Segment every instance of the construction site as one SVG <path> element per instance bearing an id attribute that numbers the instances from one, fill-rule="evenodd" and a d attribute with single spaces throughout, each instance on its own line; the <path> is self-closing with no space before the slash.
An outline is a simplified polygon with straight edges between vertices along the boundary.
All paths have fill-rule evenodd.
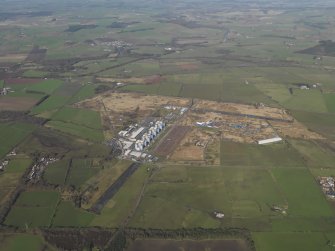
<path id="1" fill-rule="evenodd" d="M 227 140 L 240 143 L 255 144 L 269 144 L 283 141 L 285 137 L 301 139 L 322 139 L 322 136 L 309 130 L 287 113 L 285 109 L 269 107 L 261 103 L 251 105 L 172 97 L 165 97 L 148 95 L 137 93 L 125 93 L 109 92 L 77 104 L 75 106 L 93 109 L 101 112 L 106 130 L 105 135 L 112 135 L 122 153 L 122 158 L 140 161 L 153 161 L 157 157 L 177 162 L 179 161 L 204 162 L 210 154 L 215 155 L 220 151 L 218 145 L 221 140 Z M 154 147 L 149 147 L 154 141 Z"/>

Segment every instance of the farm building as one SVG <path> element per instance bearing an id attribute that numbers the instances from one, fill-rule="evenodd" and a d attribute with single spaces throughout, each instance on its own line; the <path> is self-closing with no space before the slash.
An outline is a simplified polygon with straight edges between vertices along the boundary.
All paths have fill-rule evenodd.
<path id="1" fill-rule="evenodd" d="M 263 140 L 259 140 L 258 143 L 259 145 L 273 143 L 282 141 L 282 138 L 278 137 L 276 137 L 272 138 Z"/>

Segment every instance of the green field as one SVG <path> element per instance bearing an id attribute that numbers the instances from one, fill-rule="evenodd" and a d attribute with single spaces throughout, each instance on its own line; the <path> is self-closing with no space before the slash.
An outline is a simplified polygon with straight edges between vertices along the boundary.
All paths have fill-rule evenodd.
<path id="1" fill-rule="evenodd" d="M 47 126 L 59 131 L 75 136 L 95 142 L 102 142 L 104 139 L 103 131 L 100 129 L 96 129 L 71 123 L 67 123 L 59 121 L 51 121 L 47 123 Z"/>
<path id="2" fill-rule="evenodd" d="M 58 80 L 54 80 L 50 79 L 51 80 L 43 80 L 43 81 L 36 84 L 30 85 L 27 87 L 27 91 L 34 92 L 39 92 L 47 94 L 51 94 L 52 93 L 58 88 L 62 85 L 62 81 Z"/>
<path id="3" fill-rule="evenodd" d="M 72 104 L 91 97 L 95 94 L 95 90 L 96 86 L 92 85 L 85 85 L 73 96 L 69 102 L 70 103 Z"/>
<path id="4" fill-rule="evenodd" d="M 334 216 L 334 210 L 331 206 L 326 200 L 319 186 L 316 181 L 308 170 L 304 169 L 274 169 L 270 171 L 274 176 L 277 182 L 281 188 L 286 198 L 288 205 L 288 215 L 299 217 L 330 217 Z"/>
<path id="5" fill-rule="evenodd" d="M 35 191 L 31 192 L 23 192 L 17 200 L 15 206 L 22 207 L 55 207 L 59 199 L 59 195 L 57 192 L 45 191 Z"/>
<path id="6" fill-rule="evenodd" d="M 56 210 L 56 214 L 52 225 L 55 227 L 81 227 L 88 226 L 94 217 L 94 214 L 90 213 L 75 207 L 72 202 L 66 201 L 62 201 L 58 206 Z"/>
<path id="7" fill-rule="evenodd" d="M 238 71 L 234 72 L 229 72 L 227 75 L 223 74 L 219 74 L 215 72 L 211 73 L 206 72 L 202 74 L 197 73 L 188 74 L 172 75 L 164 78 L 162 84 L 144 85 L 131 85 L 123 87 L 122 90 L 141 92 L 160 95 L 173 96 L 187 97 L 229 102 L 235 102 L 250 103 L 261 102 L 274 105 L 274 103 L 253 85 L 247 85 L 243 82 L 246 81 L 238 75 L 243 72 Z"/>
<path id="8" fill-rule="evenodd" d="M 331 251 L 332 249 L 327 244 L 327 240 L 323 233 L 252 233 L 255 240 L 257 251 L 280 251 L 284 250 L 291 251 L 301 250 L 308 251 Z"/>
<path id="9" fill-rule="evenodd" d="M 319 90 L 306 90 L 294 89 L 292 97 L 284 103 L 284 106 L 289 109 L 300 110 L 312 112 L 327 112 L 328 110 L 324 98 L 322 94 Z M 313 102 L 309 101 L 313 100 Z"/>
<path id="10" fill-rule="evenodd" d="M 288 166 L 293 167 L 297 166 L 298 167 L 304 166 L 304 162 L 298 151 L 288 144 L 286 143 L 280 143 L 268 145 L 244 144 L 226 141 L 222 141 L 221 146 L 221 165 L 228 166 L 252 166 L 273 167 Z"/>
<path id="11" fill-rule="evenodd" d="M 21 158 L 23 157 L 16 158 L 16 157 L 13 159 L 11 159 L 7 167 L 6 168 L 6 173 L 21 173 L 21 174 L 25 172 L 27 168 L 31 165 L 32 161 L 29 157 Z"/>
<path id="12" fill-rule="evenodd" d="M 335 94 L 333 93 L 326 93 L 328 94 L 324 94 L 325 103 L 326 103 L 328 110 L 328 112 L 333 113 L 335 113 Z"/>
<path id="13" fill-rule="evenodd" d="M 28 70 L 24 72 L 23 75 L 24 77 L 33 78 L 42 78 L 46 76 L 47 76 L 48 73 L 43 71 L 37 70 Z"/>
<path id="14" fill-rule="evenodd" d="M 58 111 L 52 118 L 53 120 L 76 124 L 79 125 L 94 129 L 101 130 L 102 130 L 101 119 L 100 115 L 98 112 L 84 109 L 77 109 L 68 107 L 64 107 Z"/>
<path id="15" fill-rule="evenodd" d="M 59 192 L 45 191 L 32 191 L 30 192 L 23 192 L 19 197 L 7 216 L 5 222 L 6 225 L 21 227 L 29 227 L 50 226 L 52 218 L 55 212 L 55 208 L 60 198 Z"/>
<path id="16" fill-rule="evenodd" d="M 34 125 L 22 123 L 0 123 L 0 158 L 2 158 L 3 157 L 15 147 L 34 130 L 37 128 Z"/>
<path id="17" fill-rule="evenodd" d="M 41 236 L 30 234 L 26 234 L 20 233 L 22 234 L 12 234 L 0 235 L 0 242 L 1 250 L 6 251 L 20 251 L 24 250 L 29 251 L 43 251 L 41 250 L 50 251 L 55 250 L 57 249 L 51 246 L 51 245 L 46 243 Z"/>
<path id="18" fill-rule="evenodd" d="M 335 156 L 331 150 L 324 147 L 323 147 L 316 142 L 307 141 L 299 140 L 289 140 L 290 144 L 303 156 L 306 163 L 309 167 L 314 167 L 318 168 L 327 167 L 329 168 L 334 167 L 335 157 Z"/>
<path id="19" fill-rule="evenodd" d="M 67 102 L 69 98 L 67 97 L 62 96 L 52 95 L 40 104 L 32 109 L 32 114 L 37 114 L 57 109 L 65 105 Z"/>
<path id="20" fill-rule="evenodd" d="M 294 117 L 299 121 L 306 125 L 308 128 L 321 134 L 330 139 L 334 140 L 335 138 L 335 117 L 333 114 L 329 113 L 317 113 L 313 112 L 301 111 L 292 110 L 291 112 Z"/>
<path id="21" fill-rule="evenodd" d="M 143 185 L 146 178 L 149 175 L 145 166 L 143 166 L 135 172 L 127 181 L 118 192 L 107 204 L 103 209 L 100 215 L 97 215 L 91 223 L 90 226 L 112 227 L 116 227 L 120 225 L 127 217 L 130 213 L 132 209 L 135 205 Z"/>
<path id="22" fill-rule="evenodd" d="M 0 112 L 0 162 L 9 159 L 9 165 L 0 170 L 0 218 L 3 223 L 0 235 L 0 250 L 10 251 L 85 250 L 120 250 L 124 240 L 126 251 L 169 251 L 174 250 L 209 251 L 335 251 L 335 202 L 324 194 L 318 180 L 320 176 L 335 176 L 335 1 L 248 0 L 126 1 L 31 1 L 4 1 L 0 13 L 0 89 L 9 87 L 9 93 L 2 92 Z M 204 118 L 206 114 L 194 113 L 199 99 L 252 105 L 258 115 L 291 117 L 303 125 L 294 132 L 277 123 L 270 123 L 271 129 L 284 140 L 279 143 L 257 146 L 255 130 L 244 129 L 242 139 L 228 138 L 225 125 L 220 131 L 214 128 L 201 132 L 192 131 L 181 143 L 189 153 L 204 155 L 204 161 L 179 160 L 172 155 L 142 164 L 124 183 L 98 214 L 90 210 L 112 184 L 119 181 L 135 159 L 122 159 L 106 141 L 131 125 L 146 123 L 153 119 L 164 120 L 169 126 L 187 125 Z M 150 95 L 165 96 L 184 98 L 192 102 L 189 112 L 175 119 L 161 104 L 150 104 Z M 29 171 L 40 158 L 58 158 L 47 165 L 39 180 L 29 180 Z M 148 99 L 134 111 L 124 95 L 110 95 L 124 92 L 149 94 Z M 111 98 L 125 109 L 121 112 L 103 102 Z M 263 121 L 246 116 L 238 118 L 253 126 Z M 144 151 L 155 156 L 153 144 Z M 237 121 L 232 117 L 227 123 L 230 127 Z M 251 144 L 233 142 L 247 142 L 251 137 L 256 141 Z M 228 106 L 232 113 L 242 108 Z M 168 105 L 180 105 L 171 98 Z M 264 109 L 262 104 L 281 110 Z M 14 149 L 17 155 L 5 156 Z M 225 215 L 221 218 L 215 217 L 218 212 Z M 223 120 L 216 114 L 214 120 Z"/>
<path id="23" fill-rule="evenodd" d="M 73 159 L 72 162 L 66 181 L 67 186 L 68 185 L 72 185 L 77 188 L 79 188 L 88 180 L 99 172 L 99 169 L 91 166 L 91 160 L 81 159 Z"/>
<path id="24" fill-rule="evenodd" d="M 269 229 L 269 223 L 264 223 L 277 214 L 270 209 L 271 205 L 285 205 L 285 197 L 281 194 L 280 189 L 273 179 L 269 171 L 260 169 L 209 167 L 174 167 L 170 166 L 162 169 L 154 175 L 146 189 L 143 199 L 134 217 L 131 222 L 131 226 L 138 227 L 144 226 L 148 228 L 156 228 L 160 226 L 166 228 L 179 228 L 184 227 L 188 228 L 197 227 L 202 227 L 213 228 L 221 226 L 233 226 L 240 227 L 242 223 L 256 229 Z M 215 219 L 212 214 L 216 211 L 223 212 L 225 216 L 224 220 Z"/>
<path id="25" fill-rule="evenodd" d="M 48 166 L 44 173 L 43 177 L 46 182 L 51 184 L 60 185 L 64 185 L 65 181 L 69 166 L 69 160 L 60 160 Z"/>
<path id="26" fill-rule="evenodd" d="M 20 158 L 10 159 L 10 163 L 6 166 L 5 170 L 0 173 L 0 202 L 3 203 L 7 201 L 16 187 L 19 183 L 23 175 L 26 170 L 30 165 L 32 161 L 29 157 L 20 156 Z M 0 209 L 2 209 L 2 205 L 1 204 Z"/>

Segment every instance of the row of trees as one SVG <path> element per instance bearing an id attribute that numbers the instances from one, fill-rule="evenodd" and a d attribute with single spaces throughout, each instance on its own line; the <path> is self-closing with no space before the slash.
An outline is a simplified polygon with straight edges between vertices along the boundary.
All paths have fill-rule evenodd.
<path id="1" fill-rule="evenodd" d="M 250 231 L 246 229 L 236 228 L 225 228 L 207 229 L 203 228 L 183 229 L 170 230 L 156 229 L 126 228 L 128 229 L 121 229 L 116 233 L 108 246 L 105 250 L 112 251 L 121 251 L 125 250 L 127 243 L 127 239 L 133 240 L 140 239 L 148 239 L 152 238 L 159 239 L 192 239 L 196 240 L 211 239 L 236 238 L 245 240 L 250 248 L 252 250 L 256 250 L 254 242 L 251 236 Z"/>

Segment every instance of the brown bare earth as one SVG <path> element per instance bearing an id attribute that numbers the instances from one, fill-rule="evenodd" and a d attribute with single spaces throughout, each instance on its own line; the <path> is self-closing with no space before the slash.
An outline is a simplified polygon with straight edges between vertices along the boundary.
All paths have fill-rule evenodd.
<path id="1" fill-rule="evenodd" d="M 104 82 L 108 82 L 112 83 L 117 82 L 129 84 L 145 84 L 145 78 L 142 78 L 132 77 L 130 78 L 97 78 L 98 81 Z"/>
<path id="2" fill-rule="evenodd" d="M 176 161 L 204 161 L 205 155 L 204 153 L 207 146 L 212 140 L 213 142 L 213 137 L 215 136 L 213 132 L 204 132 L 206 131 L 199 129 L 201 128 L 194 128 L 194 129 L 188 132 L 187 134 L 173 153 L 170 159 Z"/>
<path id="3" fill-rule="evenodd" d="M 175 43 L 180 46 L 191 45 L 199 44 L 203 44 L 208 42 L 208 39 L 200 37 L 195 37 L 193 38 L 184 38 L 176 39 Z"/>
<path id="4" fill-rule="evenodd" d="M 174 126 L 168 133 L 161 141 L 154 151 L 158 156 L 164 156 L 168 157 L 176 148 L 183 139 L 187 133 L 190 129 L 190 127 L 186 126 Z"/>
<path id="5" fill-rule="evenodd" d="M 263 106 L 258 107 L 250 105 L 231 103 L 223 103 L 211 101 L 201 100 L 196 102 L 192 109 L 188 114 L 188 116 L 183 119 L 182 124 L 190 126 L 196 125 L 196 122 L 212 122 L 213 128 L 221 133 L 221 138 L 237 142 L 248 143 L 254 143 L 259 140 L 273 137 L 278 135 L 282 137 L 300 138 L 307 139 L 320 139 L 324 138 L 320 135 L 307 129 L 304 125 L 298 122 L 283 109 Z"/>
<path id="6" fill-rule="evenodd" d="M 162 76 L 158 75 L 151 75 L 153 76 L 139 77 L 121 78 L 98 78 L 96 79 L 102 82 L 108 82 L 112 83 L 117 82 L 128 84 L 155 84 L 160 83 L 163 78 Z"/>
<path id="7" fill-rule="evenodd" d="M 28 110 L 38 102 L 38 100 L 33 98 L 23 97 L 11 97 L 3 96 L 5 97 L 0 97 L 0 110 L 2 111 L 6 110 L 9 111 L 24 111 Z"/>
<path id="8" fill-rule="evenodd" d="M 37 83 L 41 81 L 40 79 L 23 78 L 7 78 L 6 80 L 5 78 L 5 83 L 10 85 L 11 84 L 32 84 Z"/>
<path id="9" fill-rule="evenodd" d="M 47 49 L 43 48 L 39 48 L 39 46 L 34 46 L 30 52 L 25 60 L 25 61 L 38 63 L 38 62 L 42 61 L 45 57 L 47 52 Z"/>
<path id="10" fill-rule="evenodd" d="M 188 106 L 192 102 L 188 99 L 177 98 L 171 97 L 153 96 L 137 93 L 116 93 L 111 92 L 102 94 L 91 99 L 80 102 L 74 105 L 75 107 L 92 109 L 101 112 L 104 130 L 105 135 L 112 135 L 123 128 L 127 121 L 136 121 L 140 122 L 147 117 L 152 115 L 155 111 L 159 110 L 163 106 L 169 105 L 184 106 Z"/>
<path id="11" fill-rule="evenodd" d="M 169 97 L 159 96 L 151 96 L 143 94 L 137 93 L 114 93 L 110 92 L 96 97 L 89 100 L 83 101 L 76 105 L 79 106 L 93 109 L 98 110 L 103 110 L 105 105 L 106 110 L 111 112 L 118 113 L 130 112 L 136 109 L 143 111 L 152 111 L 157 109 L 162 106 L 166 105 L 183 106 L 187 106 L 190 101 L 189 99 Z"/>
<path id="12" fill-rule="evenodd" d="M 129 247 L 128 251 L 177 251 L 181 250 L 188 251 L 203 251 L 207 250 L 214 251 L 250 251 L 246 244 L 243 240 L 212 240 L 200 241 L 184 240 L 180 241 L 174 240 L 137 240 Z"/>
<path id="13" fill-rule="evenodd" d="M 192 126 L 196 126 L 196 122 L 206 122 L 211 121 L 213 126 L 212 129 L 217 131 L 222 139 L 226 139 L 231 140 L 236 142 L 249 143 L 254 143 L 258 140 L 274 137 L 277 133 L 266 120 L 255 119 L 246 117 L 226 115 L 214 112 L 206 112 L 192 111 L 180 122 L 184 125 Z"/>
<path id="14" fill-rule="evenodd" d="M 212 101 L 203 100 L 199 100 L 194 106 L 195 109 L 204 110 L 208 110 L 208 109 L 220 112 L 231 112 L 250 115 L 267 117 L 271 118 L 280 119 L 284 119 L 291 120 L 292 118 L 288 115 L 284 109 L 269 107 L 266 106 L 257 108 L 256 107 L 252 105 L 248 105 L 233 103 L 224 103 Z"/>
<path id="15" fill-rule="evenodd" d="M 9 54 L 5 55 L 0 55 L 0 62 L 19 62 L 23 61 L 26 57 L 28 55 L 24 54 Z"/>
<path id="16" fill-rule="evenodd" d="M 199 65 L 193 63 L 179 62 L 181 63 L 177 63 L 177 64 L 181 69 L 186 70 L 195 70 L 199 68 Z"/>
<path id="17" fill-rule="evenodd" d="M 198 127 L 197 122 L 205 123 L 210 122 L 211 128 L 216 134 L 216 138 L 224 139 L 244 143 L 255 143 L 259 140 L 270 138 L 277 136 L 286 137 L 308 139 L 322 139 L 323 137 L 316 133 L 308 130 L 305 126 L 295 120 L 283 109 L 270 107 L 259 105 L 259 106 L 231 103 L 226 103 L 203 100 L 194 100 L 194 103 L 190 110 L 178 122 L 179 125 L 193 128 Z M 191 100 L 183 98 L 156 96 L 151 96 L 139 93 L 117 93 L 109 92 L 98 96 L 94 98 L 80 102 L 75 106 L 93 109 L 101 112 L 103 119 L 105 128 L 111 125 L 118 127 L 122 127 L 124 121 L 135 120 L 140 121 L 145 118 L 152 115 L 154 112 L 167 105 L 189 107 Z M 183 142 L 179 145 L 180 142 L 176 145 L 169 146 L 179 149 L 170 158 L 177 160 L 200 160 L 204 159 L 202 151 L 193 146 L 191 142 Z M 162 150 L 161 155 L 166 156 L 172 154 L 173 150 Z"/>

